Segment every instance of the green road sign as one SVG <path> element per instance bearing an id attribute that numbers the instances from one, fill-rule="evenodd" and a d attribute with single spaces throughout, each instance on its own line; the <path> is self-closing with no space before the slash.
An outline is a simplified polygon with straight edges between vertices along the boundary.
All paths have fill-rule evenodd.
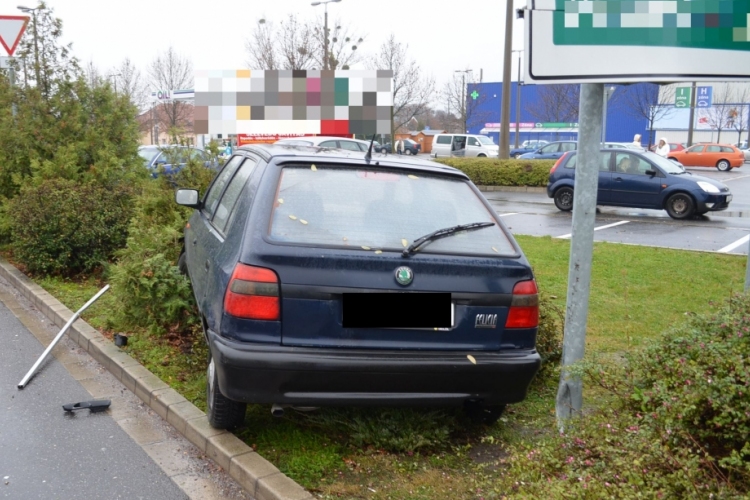
<path id="1" fill-rule="evenodd" d="M 750 51 L 750 2 L 743 0 L 738 1 L 718 0 L 648 0 L 634 1 L 630 0 L 586 1 L 557 0 L 554 23 L 554 43 L 561 45 L 584 45 L 657 46 Z"/>
<path id="2" fill-rule="evenodd" d="M 691 87 L 678 87 L 675 91 L 675 107 L 682 108 L 686 108 L 690 106 L 691 96 Z"/>

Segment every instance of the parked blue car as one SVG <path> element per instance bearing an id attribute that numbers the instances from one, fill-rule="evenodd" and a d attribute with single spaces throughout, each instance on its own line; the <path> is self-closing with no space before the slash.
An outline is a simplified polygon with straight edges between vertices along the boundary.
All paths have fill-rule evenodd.
<path id="1" fill-rule="evenodd" d="M 600 150 L 599 174 L 597 198 L 597 205 L 631 207 L 664 210 L 674 219 L 685 219 L 712 211 L 726 210 L 733 196 L 726 185 L 712 179 L 690 173 L 677 163 L 650 152 L 638 152 L 631 149 L 607 149 Z M 577 162 L 577 152 L 568 152 L 551 168 L 546 194 L 552 199 L 559 210 L 570 211 L 573 206 L 575 167 Z"/>
<path id="2" fill-rule="evenodd" d="M 163 167 L 165 175 L 171 175 L 177 172 L 187 164 L 189 158 L 196 159 L 201 162 L 208 168 L 217 168 L 219 164 L 215 161 L 211 161 L 210 157 L 204 150 L 197 148 L 185 146 L 163 146 L 151 145 L 149 146 L 140 146 L 138 150 L 139 155 L 143 158 L 144 164 L 154 178 L 158 177 L 159 169 Z"/>
<path id="3" fill-rule="evenodd" d="M 207 373 L 207 415 L 212 427 L 229 428 L 242 424 L 247 403 L 273 404 L 272 413 L 280 415 L 285 406 L 362 405 L 463 405 L 470 414 L 487 422 L 497 420 L 505 404 L 522 401 L 541 361 L 535 347 L 538 324 L 538 294 L 532 269 L 516 241 L 491 206 L 465 174 L 453 168 L 406 156 L 369 156 L 365 153 L 314 147 L 258 144 L 240 147 L 219 172 L 204 195 L 189 189 L 176 190 L 176 202 L 196 209 L 187 226 L 179 266 L 190 278 L 210 352 Z"/>
<path id="4" fill-rule="evenodd" d="M 558 141 L 549 143 L 538 149 L 532 152 L 526 153 L 520 156 L 521 159 L 558 159 L 564 154 L 569 151 L 575 151 L 577 148 L 577 141 Z"/>
<path id="5" fill-rule="evenodd" d="M 518 148 L 514 148 L 510 149 L 509 156 L 516 159 L 520 158 L 524 154 L 533 152 L 541 148 L 548 143 L 548 141 L 542 140 L 528 140 L 521 144 Z"/>

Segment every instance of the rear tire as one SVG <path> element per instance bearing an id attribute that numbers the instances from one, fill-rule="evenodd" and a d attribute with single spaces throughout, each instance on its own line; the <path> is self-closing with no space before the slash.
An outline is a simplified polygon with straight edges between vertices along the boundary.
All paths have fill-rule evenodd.
<path id="1" fill-rule="evenodd" d="M 411 155 L 413 154 L 411 150 L 407 149 L 405 152 L 406 155 Z"/>
<path id="2" fill-rule="evenodd" d="M 667 200 L 665 208 L 670 217 L 679 220 L 687 219 L 693 216 L 695 212 L 695 204 L 692 198 L 688 195 L 684 193 L 676 193 Z"/>
<path id="3" fill-rule="evenodd" d="M 177 263 L 177 266 L 181 274 L 185 275 L 183 276 L 188 276 L 188 272 L 186 258 L 186 253 L 183 251 L 180 256 Z"/>
<path id="4" fill-rule="evenodd" d="M 516 159 L 520 159 L 523 153 L 519 153 L 515 155 L 514 158 Z"/>
<path id="5" fill-rule="evenodd" d="M 557 208 L 562 211 L 571 211 L 573 207 L 573 189 L 569 187 L 561 187 L 555 192 L 554 197 L 554 202 Z"/>
<path id="6" fill-rule="evenodd" d="M 472 421 L 489 425 L 496 423 L 497 421 L 502 415 L 506 407 L 506 405 L 486 406 L 481 403 L 471 401 L 467 401 L 464 405 L 464 410 L 466 414 Z"/>
<path id="7" fill-rule="evenodd" d="M 728 160 L 719 160 L 721 161 L 717 162 L 716 168 L 720 171 L 730 171 L 732 167 L 731 166 Z"/>
<path id="8" fill-rule="evenodd" d="M 209 363 L 207 369 L 207 382 L 206 386 L 207 404 L 207 414 L 208 420 L 211 426 L 217 429 L 232 429 L 242 424 L 244 420 L 247 404 L 230 400 L 221 393 L 218 384 L 218 380 L 213 359 L 211 354 L 209 354 Z"/>

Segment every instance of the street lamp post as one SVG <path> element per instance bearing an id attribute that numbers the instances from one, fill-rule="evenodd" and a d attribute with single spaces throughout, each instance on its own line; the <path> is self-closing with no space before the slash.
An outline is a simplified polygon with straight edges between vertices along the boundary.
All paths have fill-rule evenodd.
<path id="1" fill-rule="evenodd" d="M 33 36 L 34 40 L 35 60 L 35 66 L 36 85 L 39 86 L 41 82 L 40 81 L 40 70 L 38 54 L 37 22 L 36 21 L 36 11 L 40 9 L 40 6 L 35 8 L 30 8 L 23 6 L 17 6 L 17 9 L 24 13 L 31 13 L 33 17 Z"/>
<path id="2" fill-rule="evenodd" d="M 324 50 L 323 69 L 328 71 L 329 67 L 329 62 L 328 39 L 328 23 L 327 8 L 327 4 L 332 2 L 337 3 L 342 1 L 340 0 L 326 0 L 322 1 L 311 2 L 312 6 L 324 5 Z"/>
<path id="3" fill-rule="evenodd" d="M 516 102 L 515 106 L 516 108 L 515 131 L 515 143 L 514 147 L 517 149 L 519 147 L 520 119 L 520 99 L 521 77 L 521 54 L 524 49 L 512 50 L 513 53 L 518 53 L 518 75 L 517 82 Z"/>
<path id="4" fill-rule="evenodd" d="M 466 103 L 466 74 L 474 71 L 470 69 L 466 70 L 455 70 L 454 73 L 462 73 L 461 103 L 461 108 L 463 127 L 462 133 L 467 133 L 467 126 Z"/>

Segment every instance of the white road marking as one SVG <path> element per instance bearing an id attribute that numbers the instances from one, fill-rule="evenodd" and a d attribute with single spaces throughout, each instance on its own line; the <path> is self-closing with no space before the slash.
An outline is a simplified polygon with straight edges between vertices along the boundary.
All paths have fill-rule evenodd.
<path id="1" fill-rule="evenodd" d="M 744 244 L 747 244 L 748 240 L 750 240 L 750 235 L 747 235 L 717 251 L 720 253 L 727 253 Z"/>
<path id="2" fill-rule="evenodd" d="M 515 215 L 519 213 L 504 213 L 502 214 L 498 214 L 499 217 L 509 216 L 511 215 Z"/>
<path id="3" fill-rule="evenodd" d="M 613 227 L 628 223 L 631 222 L 626 220 L 627 221 L 621 221 L 614 223 L 602 226 L 596 227 L 595 226 L 594 231 L 596 231 Z M 565 239 L 570 238 L 572 237 L 572 233 L 556 237 L 559 239 Z"/>
<path id="4" fill-rule="evenodd" d="M 725 182 L 724 183 L 737 180 L 750 177 L 750 175 L 745 175 L 741 176 L 728 179 L 721 178 L 721 182 Z"/>

